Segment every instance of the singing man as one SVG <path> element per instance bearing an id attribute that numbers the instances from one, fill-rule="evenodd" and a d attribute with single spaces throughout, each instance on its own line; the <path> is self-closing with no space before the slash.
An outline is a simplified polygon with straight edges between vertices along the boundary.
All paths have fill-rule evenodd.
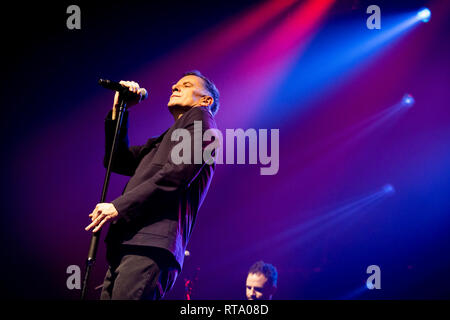
<path id="1" fill-rule="evenodd" d="M 151 138 L 142 146 L 129 146 L 127 130 L 128 126 L 128 111 L 125 111 L 121 130 L 112 165 L 113 172 L 131 177 L 122 194 L 110 203 L 99 203 L 89 216 L 92 223 L 85 230 L 99 231 L 108 221 L 110 225 L 105 241 L 107 261 L 109 265 L 104 281 L 100 300 L 160 300 L 171 289 L 183 266 L 185 250 L 192 233 L 199 209 L 209 188 L 215 169 L 215 162 L 193 161 L 194 151 L 190 163 L 175 164 L 171 158 L 171 149 L 178 143 L 171 139 L 173 130 L 184 129 L 189 131 L 194 146 L 194 136 L 203 136 L 204 131 L 217 128 L 214 117 L 219 108 L 219 93 L 215 85 L 198 71 L 193 71 L 184 74 L 180 80 L 172 86 L 172 94 L 168 103 L 168 109 L 175 119 L 173 125 L 158 137 Z M 108 114 L 105 120 L 105 131 L 106 141 L 104 163 L 105 167 L 108 161 L 117 120 L 117 112 L 120 94 L 116 93 L 112 110 Z M 119 82 L 133 93 L 140 94 L 142 90 L 136 82 L 130 81 Z M 201 121 L 202 126 L 195 126 L 195 130 L 201 130 L 194 135 L 194 121 Z M 202 141 L 201 145 L 204 150 L 211 142 Z M 138 102 L 128 102 L 128 107 Z"/>

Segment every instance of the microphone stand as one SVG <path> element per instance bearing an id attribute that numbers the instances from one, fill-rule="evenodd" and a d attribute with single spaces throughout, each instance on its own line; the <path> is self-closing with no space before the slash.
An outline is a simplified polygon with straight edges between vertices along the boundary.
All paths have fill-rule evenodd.
<path id="1" fill-rule="evenodd" d="M 126 108 L 126 93 L 129 88 L 125 88 L 124 91 L 119 94 L 119 109 L 115 131 L 112 145 L 105 176 L 103 186 L 100 202 L 101 203 L 105 202 L 108 187 L 111 173 L 111 169 L 113 158 L 115 151 L 119 135 L 122 122 Z M 85 274 L 82 286 L 81 295 L 81 300 L 85 300 L 87 291 L 88 283 L 89 278 L 91 270 L 95 262 L 100 236 L 100 230 L 92 234 L 91 240 L 89 248 L 87 260 L 86 261 Z"/>

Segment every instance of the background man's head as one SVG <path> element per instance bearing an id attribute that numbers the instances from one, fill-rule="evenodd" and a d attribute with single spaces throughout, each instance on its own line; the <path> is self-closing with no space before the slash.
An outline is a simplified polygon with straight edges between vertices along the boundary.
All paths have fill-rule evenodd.
<path id="1" fill-rule="evenodd" d="M 215 115 L 219 108 L 219 92 L 215 85 L 198 71 L 194 70 L 186 73 L 183 76 L 177 83 L 172 86 L 172 94 L 169 101 L 168 106 L 171 111 L 178 108 L 185 109 L 201 106 L 207 106 L 213 115 Z"/>
<path id="2" fill-rule="evenodd" d="M 273 295 L 276 291 L 278 274 L 276 269 L 273 265 L 266 263 L 262 261 L 258 261 L 250 267 L 246 281 L 246 296 L 248 300 L 271 300 Z"/>

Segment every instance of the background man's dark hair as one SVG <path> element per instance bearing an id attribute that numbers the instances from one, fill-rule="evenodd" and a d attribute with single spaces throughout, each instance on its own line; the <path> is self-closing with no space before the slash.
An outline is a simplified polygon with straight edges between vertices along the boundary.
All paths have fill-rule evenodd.
<path id="1" fill-rule="evenodd" d="M 278 286 L 277 285 L 277 281 L 278 275 L 276 268 L 271 264 L 265 262 L 261 260 L 254 263 L 250 268 L 248 273 L 260 273 L 264 275 L 268 280 L 268 284 L 274 287 Z"/>
<path id="2" fill-rule="evenodd" d="M 205 86 L 206 89 L 210 94 L 214 101 L 212 105 L 210 107 L 211 112 L 214 116 L 216 114 L 219 108 L 220 104 L 219 100 L 220 96 L 219 92 L 217 88 L 212 81 L 211 81 L 203 75 L 197 70 L 193 70 L 183 74 L 183 76 L 194 75 L 203 79 Z"/>

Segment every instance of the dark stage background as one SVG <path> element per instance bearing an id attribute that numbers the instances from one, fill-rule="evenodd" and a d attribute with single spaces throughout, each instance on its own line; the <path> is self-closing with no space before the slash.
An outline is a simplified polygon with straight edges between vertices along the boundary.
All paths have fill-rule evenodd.
<path id="1" fill-rule="evenodd" d="M 151 92 L 148 100 L 130 110 L 130 143 L 139 145 L 168 128 L 173 121 L 166 107 L 171 87 L 185 71 L 197 69 L 213 80 L 221 92 L 221 108 L 216 118 L 222 132 L 229 128 L 279 129 L 279 169 L 276 175 L 260 175 L 260 165 L 219 165 L 207 197 L 200 211 L 183 271 L 167 299 L 183 299 L 183 281 L 200 268 L 193 293 L 193 299 L 244 299 L 247 270 L 253 262 L 261 259 L 276 266 L 279 273 L 277 299 L 449 299 L 450 164 L 449 58 L 450 3 L 446 1 L 176 1 L 45 2 L 2 4 L 2 96 L 2 132 L 1 299 L 77 299 L 80 291 L 66 288 L 67 266 L 78 265 L 83 270 L 91 235 L 83 229 L 89 222 L 88 215 L 99 201 L 103 179 L 104 118 L 112 105 L 113 94 L 96 85 L 98 78 L 137 81 Z M 377 264 L 381 270 L 381 290 L 365 290 L 366 267 Z M 66 8 L 73 3 L 81 7 L 81 30 L 66 29 Z M 101 284 L 106 268 L 102 241 L 91 279 L 91 288 Z M 368 30 L 366 8 L 373 3 L 381 7 L 381 30 Z M 107 199 L 112 200 L 120 194 L 128 178 L 113 174 Z M 433 12 L 429 23 L 410 20 L 425 5 Z M 416 99 L 412 108 L 403 107 L 400 102 L 406 93 Z M 88 298 L 97 299 L 99 291 L 90 290 Z"/>

